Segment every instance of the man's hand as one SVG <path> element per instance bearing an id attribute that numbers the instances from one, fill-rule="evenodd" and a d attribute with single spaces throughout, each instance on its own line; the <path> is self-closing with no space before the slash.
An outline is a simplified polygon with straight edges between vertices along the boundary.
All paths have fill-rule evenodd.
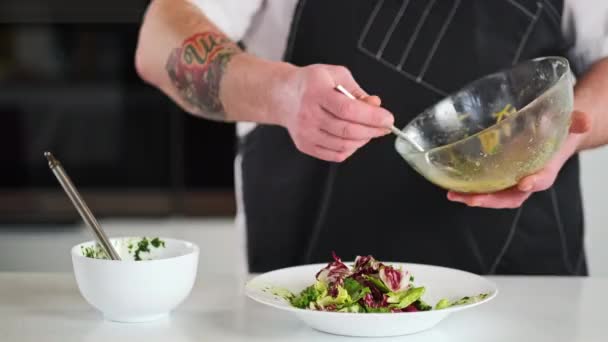
<path id="1" fill-rule="evenodd" d="M 572 115 L 572 122 L 570 128 L 570 133 L 559 152 L 545 168 L 534 174 L 521 179 L 518 185 L 509 189 L 489 194 L 463 194 L 452 192 L 448 192 L 448 199 L 452 201 L 464 203 L 469 206 L 501 209 L 504 208 L 516 208 L 521 206 L 533 193 L 546 190 L 552 186 L 560 170 L 564 164 L 572 155 L 578 151 L 580 147 L 582 134 L 588 132 L 591 127 L 591 120 L 589 115 L 576 110 Z"/>
<path id="2" fill-rule="evenodd" d="M 388 128 L 393 124 L 394 119 L 391 113 L 380 107 L 380 99 L 375 96 L 370 96 L 356 83 L 351 74 L 346 68 L 340 66 L 324 65 L 312 65 L 307 67 L 295 68 L 292 72 L 279 87 L 286 89 L 277 91 L 282 97 L 276 100 L 276 122 L 287 129 L 297 148 L 304 153 L 323 160 L 335 162 L 342 162 L 373 138 L 385 135 L 390 132 Z M 361 101 L 354 101 L 334 89 L 339 83 Z"/>
<path id="3" fill-rule="evenodd" d="M 283 126 L 287 129 L 297 148 L 304 153 L 323 160 L 335 162 L 343 161 L 373 138 L 387 134 L 395 118 L 387 111 L 379 107 L 380 101 L 378 97 L 367 95 L 359 86 L 346 68 L 332 65 L 316 65 L 300 67 L 287 63 L 266 60 L 242 51 L 197 8 L 188 1 L 156 0 L 149 6 L 140 33 L 136 57 L 136 69 L 143 79 L 162 90 L 186 111 L 203 118 L 231 122 L 250 122 Z M 354 101 L 334 89 L 339 83 L 362 101 Z"/>

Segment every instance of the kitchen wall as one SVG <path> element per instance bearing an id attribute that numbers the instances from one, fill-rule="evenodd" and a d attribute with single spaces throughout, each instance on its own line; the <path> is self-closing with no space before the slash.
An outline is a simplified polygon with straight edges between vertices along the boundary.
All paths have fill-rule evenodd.
<path id="1" fill-rule="evenodd" d="M 193 241 L 201 247 L 200 268 L 201 274 L 217 273 L 228 274 L 236 272 L 242 266 L 243 250 L 238 244 L 239 238 L 231 218 L 222 219 L 149 219 L 103 220 L 102 224 L 110 235 L 147 235 L 174 237 Z M 79 242 L 92 239 L 89 231 L 80 225 L 75 226 L 0 226 L 0 271 L 70 271 L 71 267 L 69 248 Z M 606 208 L 608 188 L 607 172 L 608 168 L 608 148 L 583 153 L 582 182 L 586 212 L 588 257 L 592 276 L 608 276 L 608 232 L 606 227 L 608 220 L 608 212 Z"/>

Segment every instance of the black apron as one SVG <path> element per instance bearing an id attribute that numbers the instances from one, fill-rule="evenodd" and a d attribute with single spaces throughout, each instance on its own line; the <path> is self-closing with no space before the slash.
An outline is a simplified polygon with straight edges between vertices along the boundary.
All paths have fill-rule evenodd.
<path id="1" fill-rule="evenodd" d="M 345 260 L 353 260 L 358 254 L 371 254 L 382 260 L 432 264 L 462 269 L 481 274 L 587 274 L 583 243 L 583 220 L 578 157 L 571 158 L 562 169 L 556 183 L 550 190 L 534 194 L 519 210 L 499 210 L 468 207 L 446 200 L 446 191 L 431 184 L 409 167 L 394 149 L 394 136 L 388 136 L 374 140 L 341 164 L 320 161 L 298 152 L 284 127 L 259 126 L 241 141 L 244 207 L 246 216 L 248 259 L 250 272 L 261 272 L 294 265 L 329 261 L 333 250 Z M 561 29 L 562 0 L 535 1 L 481 0 L 440 1 L 426 0 L 332 0 L 301 0 L 296 9 L 285 59 L 294 64 L 302 66 L 317 63 L 343 65 L 349 68 L 360 85 L 370 93 L 381 96 L 384 106 L 395 114 L 396 126 L 403 127 L 420 112 L 470 81 L 523 60 L 545 55 L 564 55 L 571 45 L 563 36 Z"/>

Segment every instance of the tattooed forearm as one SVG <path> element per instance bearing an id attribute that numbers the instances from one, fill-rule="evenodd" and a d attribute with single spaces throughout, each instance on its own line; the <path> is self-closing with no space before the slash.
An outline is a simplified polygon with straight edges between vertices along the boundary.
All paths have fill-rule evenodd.
<path id="1" fill-rule="evenodd" d="M 195 35 L 185 40 L 180 48 L 176 48 L 171 52 L 166 65 L 166 69 L 170 78 L 184 100 L 194 107 L 194 109 L 207 118 L 217 120 L 223 120 L 226 116 L 223 105 L 220 99 L 220 87 L 222 78 L 227 65 L 231 58 L 240 51 L 238 47 L 226 38 L 214 32 L 204 32 Z"/>

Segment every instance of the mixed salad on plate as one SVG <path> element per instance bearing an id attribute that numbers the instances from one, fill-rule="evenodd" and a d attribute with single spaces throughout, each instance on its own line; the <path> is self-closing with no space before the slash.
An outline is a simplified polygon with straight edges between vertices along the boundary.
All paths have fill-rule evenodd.
<path id="1" fill-rule="evenodd" d="M 334 252 L 333 256 L 334 260 L 316 274 L 316 282 L 303 290 L 298 294 L 283 290 L 274 293 L 285 298 L 294 307 L 313 310 L 342 312 L 361 313 L 389 313 L 439 310 L 458 305 L 476 303 L 488 297 L 488 292 L 455 300 L 441 299 L 433 306 L 425 302 L 422 298 L 426 287 L 414 285 L 414 277 L 406 270 L 381 263 L 371 256 L 358 256 L 350 269 Z"/>

